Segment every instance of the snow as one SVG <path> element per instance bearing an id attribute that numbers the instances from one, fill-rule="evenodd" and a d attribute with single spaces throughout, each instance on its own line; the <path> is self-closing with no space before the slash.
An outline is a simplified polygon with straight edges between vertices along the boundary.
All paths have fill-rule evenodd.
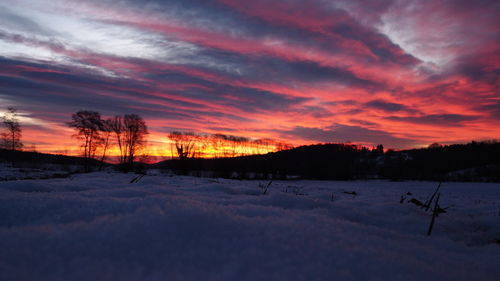
<path id="1" fill-rule="evenodd" d="M 156 172 L 148 174 L 135 183 L 129 183 L 137 175 L 101 172 L 55 179 L 6 181 L 0 182 L 0 280 L 303 280 L 497 280 L 500 275 L 500 185 L 484 183 L 442 183 L 440 205 L 450 209 L 438 217 L 431 237 L 426 236 L 431 214 L 411 203 L 400 204 L 400 195 L 410 191 L 416 199 L 424 201 L 438 185 L 434 182 L 342 181 L 274 181 L 264 196 L 259 185 L 265 186 L 268 182 L 186 177 Z M 343 191 L 359 194 L 354 196 Z"/>
<path id="2" fill-rule="evenodd" d="M 27 179 L 45 179 L 59 177 L 64 177 L 81 169 L 81 167 L 74 165 L 64 165 L 41 163 L 16 163 L 14 166 L 9 163 L 3 162 L 0 159 L 0 181 Z"/>

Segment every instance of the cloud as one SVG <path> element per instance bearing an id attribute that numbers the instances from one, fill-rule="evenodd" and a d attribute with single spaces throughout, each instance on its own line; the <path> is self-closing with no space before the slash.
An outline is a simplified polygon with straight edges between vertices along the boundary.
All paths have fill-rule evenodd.
<path id="1" fill-rule="evenodd" d="M 480 117 L 476 116 L 455 114 L 432 114 L 428 115 L 414 117 L 399 117 L 395 116 L 387 117 L 387 119 L 406 123 L 425 124 L 431 124 L 437 126 L 461 126 L 464 122 L 477 120 Z"/>
<path id="2" fill-rule="evenodd" d="M 50 35 L 53 33 L 47 28 L 41 26 L 34 21 L 26 17 L 13 12 L 13 11 L 4 5 L 0 4 L 0 26 L 4 31 L 9 30 L 18 30 L 29 34 Z"/>
<path id="3" fill-rule="evenodd" d="M 498 100 L 490 100 L 492 101 L 488 101 L 484 104 L 476 107 L 476 110 L 488 113 L 488 114 L 492 119 L 498 121 L 496 122 L 500 122 L 500 101 Z"/>
<path id="4" fill-rule="evenodd" d="M 253 112 L 286 111 L 288 107 L 300 104 L 309 99 L 294 97 L 254 88 L 237 86 L 206 80 L 202 77 L 189 75 L 189 73 L 165 71 L 144 75 L 143 82 L 136 80 L 108 77 L 94 74 L 85 69 L 48 65 L 40 63 L 10 60 L 5 58 L 0 60 L 8 67 L 4 75 L 0 75 L 0 89 L 20 103 L 32 106 L 31 111 L 37 105 L 64 107 L 73 109 L 92 108 L 97 110 L 114 114 L 129 113 L 131 106 L 139 113 L 147 117 L 154 117 L 163 114 L 163 118 L 172 118 L 198 120 L 200 116 L 211 117 L 223 117 L 242 121 L 250 118 Z M 240 115 L 235 115 L 230 108 L 237 109 Z M 41 95 L 45 97 L 41 100 L 35 99 Z M 168 88 L 173 84 L 178 88 Z"/>
<path id="5" fill-rule="evenodd" d="M 41 120 L 63 123 L 74 110 L 92 109 L 108 115 L 136 112 L 153 124 L 152 133 L 156 138 L 168 128 L 189 128 L 196 131 L 213 131 L 221 128 L 233 134 L 261 137 L 287 137 L 289 142 L 300 145 L 306 141 L 347 140 L 405 146 L 413 142 L 460 140 L 471 138 L 471 131 L 478 138 L 500 137 L 496 126 L 499 72 L 497 62 L 500 56 L 496 20 L 500 5 L 494 1 L 414 0 L 408 1 L 388 0 L 364 1 L 354 0 L 324 1 L 211 0 L 87 1 L 65 0 L 50 1 L 34 0 L 7 1 L 0 10 L 0 96 L 11 105 L 18 105 Z M 409 135 L 406 128 L 419 124 L 417 135 Z"/>
<path id="6" fill-rule="evenodd" d="M 379 100 L 373 100 L 364 104 L 368 108 L 372 108 L 382 110 L 386 112 L 405 112 L 414 113 L 417 111 L 403 104 L 390 102 L 378 99 Z"/>
<path id="7" fill-rule="evenodd" d="M 350 142 L 370 144 L 383 144 L 388 147 L 408 147 L 416 142 L 412 141 L 414 140 L 396 137 L 387 132 L 378 130 L 370 129 L 358 126 L 353 126 L 338 124 L 334 124 L 324 128 L 305 127 L 297 126 L 290 130 L 280 132 L 285 135 L 318 142 Z"/>

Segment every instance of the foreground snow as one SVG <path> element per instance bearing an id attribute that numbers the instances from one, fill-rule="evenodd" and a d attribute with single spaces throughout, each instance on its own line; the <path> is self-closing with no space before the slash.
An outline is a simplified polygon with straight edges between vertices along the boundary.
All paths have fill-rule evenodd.
<path id="1" fill-rule="evenodd" d="M 162 175 L 149 175 L 131 184 L 134 174 L 94 173 L 62 179 L 13 181 L 0 182 L 0 280 L 312 280 L 497 280 L 500 275 L 500 186 L 496 184 L 472 183 L 446 183 L 442 185 L 441 206 L 451 206 L 446 214 L 438 216 L 432 237 L 425 236 L 430 219 L 429 213 L 412 204 L 399 204 L 401 193 L 412 192 L 413 197 L 423 201 L 436 188 L 436 183 L 370 181 L 336 182 L 305 181 L 273 182 L 264 196 L 260 186 L 266 182 L 197 178 Z M 357 197 L 344 193 L 356 191 Z"/>

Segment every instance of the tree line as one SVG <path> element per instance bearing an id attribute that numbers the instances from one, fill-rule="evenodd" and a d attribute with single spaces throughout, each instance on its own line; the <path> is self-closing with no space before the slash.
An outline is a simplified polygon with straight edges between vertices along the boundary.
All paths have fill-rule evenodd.
<path id="1" fill-rule="evenodd" d="M 267 138 L 263 139 L 252 139 L 248 138 L 222 134 L 199 134 L 191 132 L 185 132 L 173 131 L 168 136 L 171 142 L 171 154 L 172 158 L 176 158 L 182 160 L 192 158 L 229 158 L 248 155 L 264 154 L 266 153 L 290 149 L 293 147 L 286 143 Z"/>
<path id="2" fill-rule="evenodd" d="M 116 116 L 104 119 L 101 116 L 99 112 L 86 110 L 82 110 L 72 114 L 72 120 L 66 124 L 71 128 L 75 129 L 76 133 L 74 136 L 80 140 L 84 159 L 84 168 L 87 172 L 90 168 L 89 165 L 91 159 L 99 159 L 102 164 L 105 161 L 109 150 L 113 147 L 119 153 L 118 161 L 122 169 L 126 171 L 131 169 L 138 155 L 146 147 L 146 136 L 148 133 L 146 123 L 143 118 L 136 114 L 126 114 L 123 116 Z"/>
<path id="3" fill-rule="evenodd" d="M 348 144 L 325 144 L 293 148 L 288 144 L 270 139 L 253 139 L 221 134 L 204 134 L 174 131 L 168 135 L 172 159 L 178 159 L 165 164 L 167 168 L 184 172 L 197 171 L 212 171 L 214 175 L 229 177 L 236 172 L 242 177 L 251 177 L 257 175 L 279 177 L 290 175 L 299 175 L 304 178 L 327 179 L 351 179 L 374 178 L 436 180 L 483 180 L 500 181 L 500 145 L 499 141 L 475 142 L 465 144 L 445 146 L 435 143 L 424 149 L 414 149 L 401 151 L 385 150 L 381 144 L 371 149 Z M 132 169 L 139 156 L 145 155 L 148 131 L 147 125 L 143 118 L 136 114 L 129 114 L 104 118 L 97 111 L 82 110 L 73 114 L 67 125 L 75 130 L 75 136 L 80 142 L 85 170 L 89 171 L 91 166 L 100 165 L 100 169 L 111 153 L 116 156 L 120 167 L 126 171 Z M 0 148 L 4 149 L 2 153 L 14 152 L 23 149 L 21 119 L 17 109 L 10 106 L 0 117 Z M 21 161 L 16 153 L 15 161 Z"/>
<path id="4" fill-rule="evenodd" d="M 197 158 L 193 159 L 166 161 L 158 163 L 156 167 L 177 171 L 182 174 L 228 178 L 249 179 L 290 179 L 346 180 L 377 179 L 407 180 L 460 181 L 489 181 L 500 182 L 500 142 L 493 140 L 492 141 L 476 142 L 465 144 L 445 145 L 433 144 L 426 148 L 397 151 L 384 149 L 382 145 L 371 148 L 364 147 L 351 144 L 331 143 L 302 146 L 287 150 L 260 155 L 255 155 L 230 158 Z"/>
<path id="5" fill-rule="evenodd" d="M 76 131 L 73 136 L 79 140 L 83 159 L 84 170 L 89 172 L 90 166 L 95 165 L 95 159 L 101 163 L 99 169 L 102 169 L 103 165 L 108 158 L 110 154 L 117 155 L 117 161 L 122 169 L 131 170 L 139 155 L 144 155 L 146 151 L 146 137 L 149 133 L 145 120 L 137 114 L 129 114 L 104 118 L 99 112 L 90 110 L 80 110 L 71 115 L 71 120 L 65 124 Z M 171 158 L 181 160 L 199 158 L 228 158 L 248 155 L 263 154 L 292 148 L 292 146 L 286 143 L 267 138 L 257 139 L 221 134 L 204 134 L 188 132 L 173 131 L 167 136 L 171 144 L 170 151 Z M 0 118 L 2 129 L 0 136 L 0 148 L 11 150 L 21 150 L 24 146 L 21 140 L 22 134 L 22 129 L 17 108 L 9 107 Z"/>
<path id="6" fill-rule="evenodd" d="M 119 154 L 118 161 L 123 170 L 130 170 L 140 152 L 146 152 L 146 137 L 148 133 L 147 126 L 143 118 L 136 114 L 128 114 L 106 118 L 101 117 L 99 112 L 86 110 L 82 110 L 72 114 L 72 120 L 66 124 L 77 131 L 74 136 L 80 140 L 84 159 L 84 168 L 88 171 L 90 161 L 96 159 L 104 163 L 110 150 L 114 150 Z M 198 158 L 227 158 L 247 155 L 262 154 L 289 149 L 292 145 L 270 139 L 256 139 L 220 134 L 202 134 L 190 132 L 173 131 L 168 136 L 171 146 L 171 158 L 182 160 Z"/>

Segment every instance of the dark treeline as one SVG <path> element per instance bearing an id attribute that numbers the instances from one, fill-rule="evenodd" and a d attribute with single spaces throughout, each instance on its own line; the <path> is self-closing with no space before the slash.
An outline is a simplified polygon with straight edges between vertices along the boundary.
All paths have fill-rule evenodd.
<path id="1" fill-rule="evenodd" d="M 469 181 L 500 181 L 500 143 L 496 141 L 489 141 L 487 142 L 473 142 L 466 144 L 458 144 L 442 146 L 435 144 L 425 149 L 415 149 L 398 152 L 388 151 L 385 156 L 383 164 L 380 168 L 380 176 L 385 178 L 404 179 L 446 180 Z"/>
<path id="2" fill-rule="evenodd" d="M 500 143 L 492 141 L 442 146 L 434 144 L 428 148 L 399 151 L 388 150 L 385 153 L 382 146 L 373 149 L 347 144 L 323 144 L 297 147 L 297 148 L 260 155 L 245 156 L 232 158 L 171 160 L 158 163 L 156 167 L 171 169 L 181 173 L 188 174 L 247 179 L 258 178 L 291 178 L 347 180 L 360 179 L 424 180 L 433 180 L 444 181 L 448 180 L 467 181 L 500 181 Z"/>
<path id="3" fill-rule="evenodd" d="M 68 156 L 64 155 L 51 154 L 35 152 L 15 150 L 5 149 L 0 149 L 0 162 L 4 161 L 5 162 L 15 163 L 17 166 L 42 167 L 48 164 L 55 164 L 65 166 L 79 166 L 83 164 L 85 160 L 83 157 Z M 92 160 L 89 164 L 98 167 L 102 163 L 97 160 Z"/>
<path id="4" fill-rule="evenodd" d="M 435 143 L 426 148 L 397 151 L 392 150 L 384 151 L 382 144 L 372 149 L 350 144 L 320 144 L 293 148 L 286 143 L 269 139 L 253 139 L 221 134 L 201 134 L 189 132 L 171 132 L 167 137 L 170 142 L 171 156 L 177 159 L 156 163 L 153 167 L 174 170 L 178 173 L 243 179 L 278 178 L 330 179 L 337 180 L 370 179 L 416 180 L 494 181 L 500 183 L 500 143 L 496 141 L 476 142 L 465 144 L 443 145 Z M 113 165 L 106 163 L 110 150 L 118 158 L 118 167 L 123 171 L 136 171 L 141 172 L 152 166 L 141 162 L 147 157 L 147 140 L 148 130 L 145 122 L 139 115 L 131 114 L 102 118 L 99 112 L 84 110 L 74 113 L 67 125 L 75 130 L 75 136 L 79 141 L 83 157 L 52 156 L 33 152 L 21 152 L 23 145 L 21 140 L 22 132 L 16 108 L 8 108 L 7 112 L 0 117 L 0 161 L 6 161 L 18 165 L 41 165 L 45 163 L 54 163 L 69 167 L 80 165 L 86 172 Z"/>

